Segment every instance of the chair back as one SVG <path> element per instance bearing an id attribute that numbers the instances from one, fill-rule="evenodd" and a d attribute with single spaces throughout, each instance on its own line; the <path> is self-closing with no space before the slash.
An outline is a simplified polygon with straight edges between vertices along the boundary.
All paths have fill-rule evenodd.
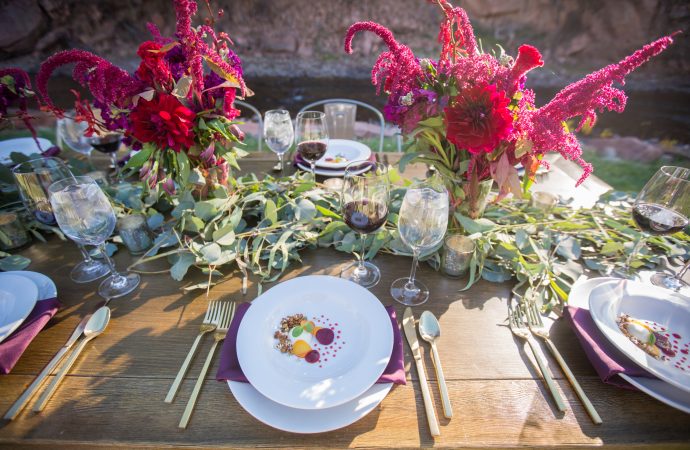
<path id="1" fill-rule="evenodd" d="M 243 109 L 249 110 L 257 120 L 258 125 L 258 129 L 256 137 L 257 141 L 257 149 L 260 153 L 262 151 L 263 141 L 263 120 L 262 116 L 260 112 L 257 108 L 250 104 L 240 100 L 234 100 L 234 106 L 238 109 L 242 110 Z M 244 126 L 240 125 L 240 130 Z"/>

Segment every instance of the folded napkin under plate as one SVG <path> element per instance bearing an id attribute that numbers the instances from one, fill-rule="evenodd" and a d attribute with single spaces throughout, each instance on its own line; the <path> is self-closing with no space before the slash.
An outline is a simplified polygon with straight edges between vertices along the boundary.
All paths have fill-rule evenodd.
<path id="1" fill-rule="evenodd" d="M 293 160 L 293 164 L 297 167 L 301 166 L 309 168 L 310 164 L 304 160 L 299 152 L 295 152 Z M 316 168 L 319 172 L 326 173 L 341 174 L 345 168 L 338 169 L 319 167 L 317 162 Z M 371 155 L 363 164 L 370 162 L 376 162 L 376 156 L 373 152 Z"/>
<path id="2" fill-rule="evenodd" d="M 10 372 L 26 349 L 32 341 L 56 313 L 61 305 L 56 297 L 37 301 L 31 312 L 20 326 L 0 344 L 0 374 L 6 374 Z"/>
<path id="3" fill-rule="evenodd" d="M 238 358 L 236 345 L 238 332 L 241 321 L 251 304 L 249 303 L 243 303 L 236 308 L 235 314 L 227 333 L 221 352 L 219 368 L 215 378 L 219 381 L 229 381 L 248 382 L 240 366 Z M 402 338 L 395 311 L 394 306 L 389 306 L 385 308 L 391 320 L 391 325 L 393 329 L 394 342 L 390 360 L 383 373 L 376 383 L 385 383 L 406 384 L 404 365 L 404 359 Z"/>

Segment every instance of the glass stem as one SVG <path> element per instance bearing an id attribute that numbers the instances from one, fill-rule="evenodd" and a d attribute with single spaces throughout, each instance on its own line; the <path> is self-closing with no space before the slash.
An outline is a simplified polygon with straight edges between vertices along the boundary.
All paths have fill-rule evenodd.
<path id="1" fill-rule="evenodd" d="M 676 274 L 675 278 L 681 281 L 684 275 L 690 268 L 690 260 L 688 260 L 682 269 Z"/>
<path id="2" fill-rule="evenodd" d="M 316 162 L 310 162 L 311 170 L 313 178 L 314 183 L 316 183 L 315 163 Z"/>
<path id="3" fill-rule="evenodd" d="M 625 269 L 626 274 L 630 274 L 631 268 L 631 264 L 634 259 L 645 241 L 645 236 L 641 236 L 636 242 L 634 246 L 632 251 L 626 260 Z"/>
<path id="4" fill-rule="evenodd" d="M 409 279 L 405 286 L 406 289 L 411 290 L 415 289 L 415 277 L 418 261 L 419 254 L 417 250 L 415 248 L 413 251 L 413 261 Z"/>
<path id="5" fill-rule="evenodd" d="M 81 253 L 82 253 L 83 259 L 87 264 L 92 262 L 92 259 L 89 253 L 85 247 L 85 246 L 81 244 L 77 244 L 78 247 Z"/>
<path id="6" fill-rule="evenodd" d="M 282 179 L 285 175 L 284 173 L 283 154 L 279 152 L 278 156 L 280 168 L 280 175 Z"/>
<path id="7" fill-rule="evenodd" d="M 109 267 L 111 271 L 111 275 L 113 279 L 116 279 L 121 277 L 121 276 L 117 271 L 115 267 L 115 265 L 111 258 L 107 255 L 105 242 L 98 246 L 100 251 L 102 255 Z"/>
<path id="8" fill-rule="evenodd" d="M 366 234 L 362 233 L 360 235 L 361 247 L 361 251 L 358 258 L 358 264 L 359 270 L 366 270 L 364 267 L 365 246 L 366 244 Z"/>

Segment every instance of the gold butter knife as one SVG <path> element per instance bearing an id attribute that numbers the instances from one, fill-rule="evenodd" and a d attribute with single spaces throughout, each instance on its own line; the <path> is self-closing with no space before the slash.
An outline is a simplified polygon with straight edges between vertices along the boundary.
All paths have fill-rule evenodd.
<path id="1" fill-rule="evenodd" d="M 403 319 L 403 329 L 415 361 L 421 387 L 424 404 L 430 430 L 432 436 L 440 436 L 440 431 L 435 412 L 433 401 L 431 397 L 425 371 L 416 330 L 414 316 L 410 307 L 407 307 L 404 312 Z"/>

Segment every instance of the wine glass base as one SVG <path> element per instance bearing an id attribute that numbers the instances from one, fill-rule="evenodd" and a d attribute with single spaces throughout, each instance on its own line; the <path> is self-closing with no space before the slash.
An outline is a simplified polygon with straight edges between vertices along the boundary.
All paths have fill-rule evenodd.
<path id="1" fill-rule="evenodd" d="M 130 293 L 140 284 L 140 275 L 136 273 L 124 273 L 117 276 L 111 276 L 103 281 L 100 285 L 98 291 L 99 295 L 107 299 L 117 298 Z"/>
<path id="2" fill-rule="evenodd" d="M 681 280 L 671 275 L 659 272 L 657 272 L 651 276 L 650 280 L 652 284 L 656 286 L 665 288 L 676 291 L 680 290 L 681 288 L 688 287 L 688 284 Z"/>
<path id="3" fill-rule="evenodd" d="M 73 268 L 70 274 L 71 281 L 82 284 L 97 280 L 110 273 L 110 269 L 108 265 L 103 262 L 95 260 L 89 261 L 82 261 Z"/>
<path id="4" fill-rule="evenodd" d="M 417 306 L 426 302 L 429 297 L 429 290 L 427 286 L 418 280 L 414 280 L 411 287 L 410 284 L 410 277 L 406 277 L 395 280 L 391 285 L 390 292 L 393 298 L 400 303 L 407 306 Z"/>
<path id="5" fill-rule="evenodd" d="M 358 284 L 363 287 L 368 288 L 375 286 L 381 279 L 380 271 L 377 266 L 369 262 L 363 262 L 363 271 L 358 262 L 353 262 L 341 270 L 340 277 L 351 281 Z"/>

